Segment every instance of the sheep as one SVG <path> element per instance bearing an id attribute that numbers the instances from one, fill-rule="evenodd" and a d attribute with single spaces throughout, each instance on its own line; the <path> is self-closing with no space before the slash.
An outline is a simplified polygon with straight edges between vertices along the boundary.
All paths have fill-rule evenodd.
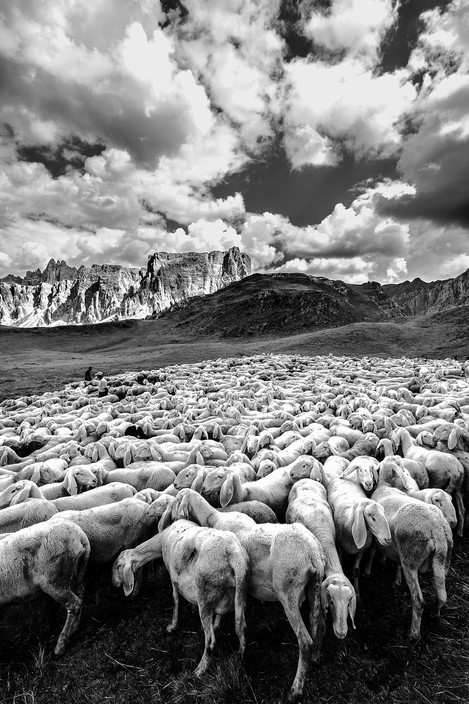
<path id="1" fill-rule="evenodd" d="M 90 563 L 103 563 L 112 561 L 124 549 L 133 547 L 153 529 L 170 501 L 174 498 L 167 495 L 162 495 L 150 504 L 134 497 L 125 499 L 118 502 L 82 510 L 66 510 L 55 515 L 49 520 L 72 522 L 81 527 L 88 537 L 91 548 Z"/>
<path id="2" fill-rule="evenodd" d="M 5 536 L 0 541 L 0 605 L 35 596 L 41 590 L 67 609 L 67 617 L 54 649 L 55 655 L 63 655 L 69 638 L 78 630 L 83 600 L 83 580 L 90 552 L 90 546 L 87 536 L 79 527 L 71 523 L 67 524 L 46 521 L 25 528 Z"/>
<path id="3" fill-rule="evenodd" d="M 408 458 L 399 458 L 402 460 L 402 464 L 418 484 L 419 489 L 426 489 L 429 485 L 429 477 L 427 471 L 421 462 Z M 385 457 L 400 457 L 394 454 L 394 448 L 393 441 L 389 438 L 382 438 L 379 442 L 376 451 L 376 455 L 377 459 L 381 460 Z"/>
<path id="4" fill-rule="evenodd" d="M 180 594 L 191 603 L 197 605 L 205 639 L 204 653 L 193 674 L 199 677 L 204 674 L 209 666 L 215 645 L 215 636 L 222 614 L 235 611 L 235 628 L 239 641 L 239 651 L 242 658 L 245 648 L 245 612 L 249 574 L 249 562 L 247 554 L 237 537 L 232 533 L 211 528 L 201 527 L 187 520 L 178 520 L 160 533 L 134 548 L 120 553 L 113 565 L 112 572 L 112 582 L 115 587 L 123 586 L 126 597 L 134 590 L 134 572 L 148 562 L 162 557 L 171 579 L 174 604 L 172 622 L 166 629 L 170 633 L 177 629 L 178 622 Z"/>
<path id="5" fill-rule="evenodd" d="M 237 474 L 229 473 L 222 486 L 220 493 L 220 503 L 223 508 L 231 503 L 255 499 L 262 501 L 273 509 L 280 521 L 284 516 L 288 500 L 288 494 L 295 481 L 301 478 L 308 477 L 315 468 L 319 472 L 319 464 L 316 459 L 308 456 L 304 456 L 296 459 L 292 464 L 277 469 L 265 477 L 256 481 L 242 484 Z"/>
<path id="6" fill-rule="evenodd" d="M 367 432 L 359 439 L 347 450 L 339 455 L 347 459 L 352 460 L 361 455 L 367 455 L 374 456 L 379 440 L 378 436 L 371 432 Z"/>
<path id="7" fill-rule="evenodd" d="M 367 456 L 359 456 L 353 459 L 343 471 L 340 476 L 344 478 L 356 473 L 356 479 L 365 491 L 366 492 L 371 492 L 376 484 L 378 477 L 377 472 L 379 464 L 378 459 L 365 455 Z"/>
<path id="8" fill-rule="evenodd" d="M 250 562 L 249 593 L 260 601 L 280 601 L 298 640 L 299 656 L 296 674 L 287 698 L 288 703 L 296 701 L 301 697 L 310 659 L 317 663 L 320 655 L 320 641 L 318 632 L 320 625 L 320 590 L 324 575 L 325 557 L 318 540 L 303 526 L 297 523 L 289 525 L 269 524 L 258 525 L 247 516 L 236 512 L 220 513 L 195 491 L 184 488 L 177 497 L 173 511 L 177 517 L 193 520 L 200 525 L 232 531 L 239 537 L 241 544 L 247 551 Z M 299 608 L 306 597 L 309 603 L 311 636 L 306 628 Z"/>
<path id="9" fill-rule="evenodd" d="M 327 500 L 327 492 L 324 486 L 315 480 L 307 479 L 302 479 L 293 486 L 290 492 L 286 517 L 287 523 L 300 522 L 313 533 L 320 542 L 326 556 L 324 578 L 321 588 L 321 602 L 324 613 L 331 612 L 334 633 L 338 639 L 343 639 L 347 634 L 347 619 L 349 615 L 355 629 L 354 619 L 356 608 L 356 599 L 355 590 L 343 571 L 336 547 L 336 532 L 331 508 Z"/>
<path id="10" fill-rule="evenodd" d="M 41 492 L 44 498 L 49 499 L 53 499 L 69 495 L 75 495 L 85 488 L 94 488 L 97 484 L 97 477 L 85 466 L 76 466 L 66 470 L 62 481 L 44 485 L 41 488 Z"/>
<path id="11" fill-rule="evenodd" d="M 396 472 L 393 476 L 393 486 L 398 489 L 405 492 L 408 496 L 433 505 L 440 509 L 443 515 L 453 529 L 457 524 L 457 518 L 451 495 L 441 489 L 433 488 L 420 489 L 417 483 L 410 474 L 406 468 L 403 459 L 397 455 L 386 458 L 386 462 L 391 462 L 395 464 L 400 468 L 400 472 Z"/>
<path id="12" fill-rule="evenodd" d="M 172 486 L 175 490 L 174 495 L 182 488 L 191 488 L 200 492 L 202 488 L 205 478 L 209 472 L 209 468 L 200 465 L 192 464 L 182 470 L 176 476 Z M 167 492 L 171 487 L 171 486 L 165 489 Z"/>
<path id="13" fill-rule="evenodd" d="M 250 500 L 232 504 L 225 507 L 218 507 L 217 510 L 221 512 L 227 512 L 234 511 L 243 513 L 253 519 L 257 524 L 266 523 L 278 523 L 278 520 L 274 511 L 268 506 L 261 501 L 255 500 Z"/>
<path id="14" fill-rule="evenodd" d="M 405 428 L 399 428 L 394 432 L 393 440 L 397 446 L 401 446 L 404 457 L 420 461 L 428 472 L 430 483 L 433 487 L 442 488 L 453 496 L 458 520 L 456 534 L 462 538 L 465 518 L 465 510 L 463 501 L 462 490 L 464 479 L 464 471 L 463 467 L 457 458 L 437 450 L 430 450 L 414 444 L 412 437 Z"/>
<path id="15" fill-rule="evenodd" d="M 134 468 L 130 465 L 125 468 L 120 468 L 107 472 L 103 476 L 103 483 L 106 484 L 113 482 L 122 482 L 130 485 L 134 487 L 139 491 L 146 488 L 152 488 L 158 491 L 164 490 L 174 482 L 176 475 L 172 469 L 159 462 L 150 462 L 135 463 Z"/>
<path id="16" fill-rule="evenodd" d="M 124 499 L 136 496 L 136 489 L 129 485 L 118 482 L 114 482 L 109 484 L 92 489 L 81 494 L 70 496 L 60 497 L 49 501 L 56 507 L 59 512 L 70 510 L 82 510 L 112 503 L 118 502 Z"/>
<path id="17" fill-rule="evenodd" d="M 463 488 L 464 495 L 463 495 L 465 506 L 469 506 L 469 454 L 468 449 L 469 443 L 469 439 L 467 430 L 458 426 L 449 424 L 437 426 L 433 433 L 433 441 L 436 446 L 436 449 L 450 454 L 457 458 L 463 467 L 465 476 Z"/>
<path id="18" fill-rule="evenodd" d="M 26 479 L 33 481 L 39 486 L 50 483 L 57 482 L 63 479 L 64 473 L 68 466 L 68 462 L 66 460 L 58 458 L 54 458 L 41 462 L 34 462 L 25 467 L 17 472 L 15 477 L 15 481 Z"/>
<path id="19" fill-rule="evenodd" d="M 408 496 L 393 485 L 393 477 L 398 476 L 400 480 L 405 482 L 404 476 L 398 465 L 390 459 L 386 459 L 380 464 L 378 485 L 372 496 L 383 508 L 391 530 L 392 544 L 378 546 L 386 556 L 400 564 L 411 594 L 412 606 L 412 618 L 408 636 L 410 640 L 419 640 L 424 602 L 418 579 L 418 572 L 433 571 L 433 579 L 437 597 L 437 608 L 436 613 L 438 617 L 447 599 L 445 579 L 449 566 L 453 542 L 450 526 L 438 508 Z"/>
<path id="20" fill-rule="evenodd" d="M 57 513 L 58 510 L 51 501 L 43 499 L 31 499 L 27 501 L 3 508 L 0 512 L 0 535 L 21 530 L 21 529 L 47 520 Z"/>
<path id="21" fill-rule="evenodd" d="M 360 485 L 352 480 L 340 477 L 333 477 L 327 480 L 327 473 L 325 473 L 328 500 L 332 509 L 337 537 L 337 543 L 342 551 L 355 556 L 353 566 L 353 583 L 357 599 L 360 598 L 358 581 L 360 564 L 365 550 L 371 545 L 373 536 L 380 543 L 385 545 L 391 541 L 390 531 L 382 508 L 375 500 L 368 498 Z"/>
<path id="22" fill-rule="evenodd" d="M 229 475 L 232 473 L 236 474 L 242 484 L 255 481 L 256 477 L 256 473 L 250 465 L 243 463 L 234 463 L 228 466 L 215 468 L 208 471 L 203 481 L 200 493 L 215 507 L 220 507 L 220 493 L 224 483 Z M 191 487 L 196 490 L 196 487 Z"/>

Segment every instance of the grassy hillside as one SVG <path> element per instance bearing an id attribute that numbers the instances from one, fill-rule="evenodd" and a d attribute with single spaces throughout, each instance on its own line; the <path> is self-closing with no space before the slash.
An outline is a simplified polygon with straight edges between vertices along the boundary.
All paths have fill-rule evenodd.
<path id="1" fill-rule="evenodd" d="M 180 312 L 176 311 L 157 320 L 130 321 L 84 326 L 26 329 L 0 327 L 0 399 L 32 393 L 40 393 L 83 378 L 85 369 L 91 364 L 95 372 L 101 369 L 106 375 L 156 368 L 170 364 L 199 362 L 205 359 L 274 352 L 297 353 L 313 355 L 330 353 L 360 356 L 368 355 L 442 358 L 457 355 L 463 360 L 469 353 L 469 306 L 464 306 L 447 312 L 425 317 L 406 318 L 391 322 L 363 322 L 309 332 L 287 335 L 275 331 L 268 334 L 259 334 L 253 323 L 252 334 L 239 337 L 224 337 L 222 332 L 208 334 L 197 325 L 197 319 L 188 317 L 186 324 L 181 324 Z M 213 311 L 204 308 L 204 316 L 209 319 Z"/>

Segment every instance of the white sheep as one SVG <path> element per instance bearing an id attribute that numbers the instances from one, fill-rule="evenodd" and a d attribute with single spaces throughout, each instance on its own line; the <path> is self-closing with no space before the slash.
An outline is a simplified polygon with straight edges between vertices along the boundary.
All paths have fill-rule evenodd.
<path id="1" fill-rule="evenodd" d="M 114 563 L 112 571 L 112 581 L 115 586 L 123 585 L 126 596 L 132 593 L 134 586 L 134 573 L 146 563 L 162 557 L 171 579 L 174 605 L 172 620 L 166 631 L 173 632 L 178 624 L 180 594 L 191 603 L 197 605 L 205 638 L 204 652 L 194 674 L 199 677 L 207 671 L 215 645 L 215 635 L 222 616 L 231 611 L 235 611 L 235 629 L 239 639 L 240 655 L 243 656 L 245 648 L 245 611 L 249 574 L 249 560 L 246 552 L 235 535 L 229 532 L 199 526 L 187 520 L 178 520 L 161 532 L 135 548 L 121 552 Z"/>
<path id="2" fill-rule="evenodd" d="M 147 537 L 152 530 L 156 528 L 157 523 L 168 504 L 174 498 L 163 494 L 150 504 L 134 497 L 122 500 L 118 502 L 82 510 L 65 510 L 52 517 L 50 521 L 70 521 L 81 527 L 88 537 L 91 547 L 90 562 L 95 563 L 110 562 L 123 550 L 134 546 Z"/>
<path id="3" fill-rule="evenodd" d="M 336 477 L 328 479 L 325 472 L 328 501 L 332 509 L 336 530 L 338 547 L 348 554 L 355 556 L 353 566 L 353 583 L 357 599 L 359 598 L 359 572 L 361 560 L 366 549 L 371 545 L 373 536 L 380 543 L 385 545 L 391 541 L 391 534 L 382 508 L 375 500 L 368 498 L 360 485 L 351 479 Z"/>
<path id="4" fill-rule="evenodd" d="M 401 446 L 404 457 L 417 460 L 422 463 L 428 473 L 431 486 L 443 489 L 453 496 L 458 520 L 456 534 L 462 538 L 465 516 L 465 510 L 462 493 L 464 478 L 464 468 L 456 457 L 440 451 L 427 449 L 416 444 L 406 428 L 400 428 L 395 431 L 392 439 L 397 447 Z"/>
<path id="5" fill-rule="evenodd" d="M 296 701 L 302 694 L 309 661 L 318 662 L 320 654 L 320 590 L 324 575 L 325 556 L 318 540 L 301 524 L 284 525 L 271 523 L 259 525 L 247 516 L 237 512 L 221 513 L 211 506 L 202 496 L 190 489 L 183 489 L 176 498 L 174 515 L 194 521 L 200 525 L 234 532 L 247 552 L 250 560 L 250 573 L 249 592 L 260 601 L 277 601 L 281 603 L 298 640 L 299 656 L 296 674 L 287 698 L 289 702 Z M 306 598 L 309 604 L 311 636 L 306 628 L 299 608 Z M 165 515 L 162 519 L 164 525 Z"/>
<path id="6" fill-rule="evenodd" d="M 270 474 L 256 481 L 241 483 L 239 476 L 233 472 L 228 474 L 220 490 L 220 503 L 223 508 L 229 504 L 249 500 L 258 500 L 263 502 L 273 509 L 280 521 L 284 516 L 288 501 L 288 494 L 295 481 L 308 477 L 316 470 L 318 478 L 320 478 L 319 465 L 318 461 L 310 456 L 300 456 L 289 465 L 284 467 L 280 467 Z"/>
<path id="7" fill-rule="evenodd" d="M 66 470 L 62 481 L 43 485 L 41 488 L 41 492 L 44 498 L 49 499 L 55 499 L 64 496 L 77 494 L 84 489 L 97 487 L 97 477 L 85 466 L 74 466 Z"/>
<path id="8" fill-rule="evenodd" d="M 287 523 L 300 522 L 313 533 L 320 542 L 325 554 L 325 565 L 324 580 L 321 587 L 321 602 L 324 613 L 331 612 L 334 633 L 338 639 L 343 639 L 347 634 L 347 621 L 349 616 L 355 629 L 354 619 L 356 608 L 356 599 L 355 590 L 343 571 L 336 547 L 336 532 L 331 508 L 327 499 L 327 492 L 324 486 L 317 481 L 310 479 L 302 479 L 293 486 L 290 492 L 286 517 Z"/>
<path id="9" fill-rule="evenodd" d="M 43 499 L 30 499 L 30 500 L 1 509 L 0 514 L 0 535 L 17 531 L 34 524 L 46 521 L 59 511 L 50 501 Z"/>
<path id="10" fill-rule="evenodd" d="M 422 489 L 428 488 L 429 484 L 429 478 L 428 473 L 423 464 L 419 461 L 408 458 L 400 458 L 403 465 L 417 483 L 419 488 Z M 377 447 L 376 454 L 377 458 L 381 460 L 385 457 L 391 457 L 395 458 L 400 456 L 394 454 L 394 446 L 393 441 L 389 438 L 381 438 Z"/>
<path id="11" fill-rule="evenodd" d="M 90 552 L 90 546 L 87 536 L 79 527 L 71 523 L 55 523 L 51 521 L 46 521 L 25 528 L 5 536 L 0 541 L 0 605 L 34 596 L 40 591 L 49 595 L 67 609 L 67 617 L 54 651 L 58 655 L 63 654 L 69 639 L 76 631 L 79 625 L 83 600 L 83 580 Z"/>
<path id="12" fill-rule="evenodd" d="M 437 596 L 437 617 L 446 602 L 447 598 L 445 579 L 449 566 L 453 542 L 450 526 L 438 508 L 408 496 L 399 489 L 394 487 L 393 477 L 399 477 L 399 481 L 406 481 L 398 465 L 388 458 L 380 464 L 378 485 L 372 496 L 383 508 L 391 530 L 392 544 L 378 546 L 386 556 L 400 564 L 411 594 L 412 606 L 412 619 L 408 635 L 411 640 L 417 640 L 420 636 L 420 631 L 424 602 L 418 579 L 418 572 L 432 570 L 434 584 Z"/>

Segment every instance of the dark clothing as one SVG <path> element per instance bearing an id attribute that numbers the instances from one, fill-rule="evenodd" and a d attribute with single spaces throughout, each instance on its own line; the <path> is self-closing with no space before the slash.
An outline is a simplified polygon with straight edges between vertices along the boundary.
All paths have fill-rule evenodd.
<path id="1" fill-rule="evenodd" d="M 85 381 L 91 381 L 92 379 L 91 371 L 92 367 L 91 367 L 87 369 L 85 373 L 85 378 L 84 376 Z"/>

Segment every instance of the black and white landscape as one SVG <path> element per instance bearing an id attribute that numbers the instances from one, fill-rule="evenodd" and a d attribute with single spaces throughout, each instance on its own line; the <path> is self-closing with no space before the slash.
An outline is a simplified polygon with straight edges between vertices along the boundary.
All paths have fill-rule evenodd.
<path id="1" fill-rule="evenodd" d="M 465 0 L 16 0 L 0 10 L 0 704 L 126 703 L 157 704 L 332 702 L 352 704 L 467 701 L 469 445 L 469 260 L 467 248 L 469 9 Z"/>

